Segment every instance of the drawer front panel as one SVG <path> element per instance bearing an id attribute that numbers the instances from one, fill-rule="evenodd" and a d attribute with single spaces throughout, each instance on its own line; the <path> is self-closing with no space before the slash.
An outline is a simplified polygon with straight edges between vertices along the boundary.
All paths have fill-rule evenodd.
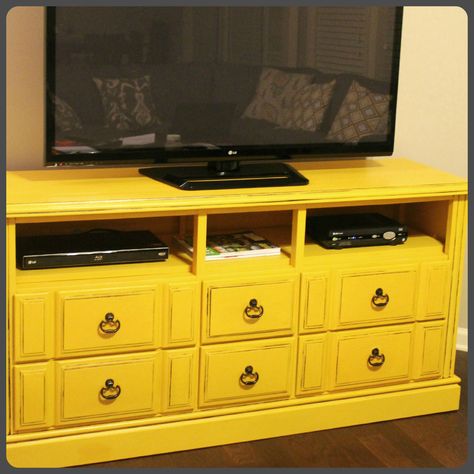
<path id="1" fill-rule="evenodd" d="M 303 395 L 317 393 L 323 391 L 325 387 L 325 380 L 326 376 L 325 372 L 326 360 L 326 346 L 327 334 L 322 335 L 302 336 L 299 339 L 299 344 L 297 382 L 296 391 L 298 395 Z"/>
<path id="2" fill-rule="evenodd" d="M 52 298 L 51 293 L 39 293 L 35 294 L 17 294 L 14 298 L 14 355 L 15 361 L 20 362 L 38 360 L 44 360 L 53 357 L 53 339 Z"/>
<path id="3" fill-rule="evenodd" d="M 320 274 L 304 274 L 302 278 L 301 314 L 302 314 L 300 325 L 300 332 L 310 332 L 321 331 L 325 329 L 327 324 L 327 301 L 328 273 L 322 273 Z"/>
<path id="4" fill-rule="evenodd" d="M 414 328 L 412 324 L 407 326 L 393 327 L 389 330 L 358 330 L 342 332 L 333 336 L 335 340 L 333 370 L 335 387 L 343 387 L 357 385 L 367 385 L 389 383 L 409 379 L 412 358 L 414 334 Z"/>
<path id="5" fill-rule="evenodd" d="M 443 365 L 443 357 L 445 345 L 445 332 L 446 324 L 442 321 L 435 321 L 431 322 L 417 323 L 417 351 L 416 356 L 417 368 L 415 378 L 436 378 L 441 376 Z"/>
<path id="6" fill-rule="evenodd" d="M 157 345 L 156 322 L 158 309 L 156 291 L 153 287 L 148 289 L 134 289 L 112 292 L 105 294 L 61 292 L 59 305 L 61 316 L 61 329 L 62 341 L 60 352 L 67 354 L 75 353 L 108 351 L 116 349 L 131 350 L 141 347 L 152 347 Z"/>
<path id="7" fill-rule="evenodd" d="M 54 404 L 53 392 L 53 388 L 52 384 L 54 379 L 53 374 L 52 363 L 40 363 L 38 364 L 27 364 L 15 366 L 13 371 L 14 409 L 14 431 L 38 430 L 46 428 L 52 424 L 52 416 Z"/>
<path id="8" fill-rule="evenodd" d="M 58 398 L 60 402 L 60 409 L 59 420 L 63 423 L 79 423 L 112 418 L 120 419 L 140 415 L 151 414 L 156 411 L 158 392 L 158 354 L 129 357 L 118 356 L 114 358 L 96 358 L 86 361 L 58 362 Z"/>
<path id="9" fill-rule="evenodd" d="M 167 292 L 166 316 L 164 319 L 164 328 L 163 333 L 164 337 L 163 344 L 166 347 L 179 346 L 195 344 L 198 332 L 199 306 L 200 297 L 199 286 L 197 283 L 188 283 L 186 284 L 173 284 L 167 285 L 166 294 Z"/>
<path id="10" fill-rule="evenodd" d="M 415 312 L 417 280 L 417 273 L 414 267 L 401 271 L 384 271 L 361 274 L 361 272 L 342 275 L 340 280 L 339 309 L 336 325 L 340 327 L 358 325 L 374 325 L 400 321 L 413 320 L 415 316 Z"/>
<path id="11" fill-rule="evenodd" d="M 421 302 L 421 316 L 426 319 L 445 318 L 447 314 L 447 307 L 449 300 L 450 283 L 448 262 L 433 264 L 427 264 L 423 265 L 423 283 L 425 286 L 423 293 L 423 298 Z"/>
<path id="12" fill-rule="evenodd" d="M 225 285 L 209 284 L 205 293 L 207 297 L 207 315 L 203 332 L 205 340 L 213 340 L 217 338 L 240 339 L 251 337 L 262 337 L 266 335 L 276 335 L 291 334 L 293 326 L 294 316 L 296 312 L 296 294 L 298 287 L 295 277 L 286 277 L 284 281 L 265 282 L 237 285 L 233 284 Z"/>
<path id="13" fill-rule="evenodd" d="M 163 411 L 169 412 L 186 410 L 187 411 L 194 409 L 196 405 L 197 381 L 197 357 L 198 351 L 195 347 L 191 349 L 179 349 L 163 351 L 163 367 L 164 371 L 163 378 Z"/>
<path id="14" fill-rule="evenodd" d="M 201 385 L 200 404 L 205 406 L 210 405 L 223 405 L 263 399 L 286 398 L 290 396 L 294 373 L 294 344 L 292 340 L 284 339 L 277 342 L 261 341 L 257 343 L 234 344 L 225 346 L 216 346 L 202 349 L 201 372 L 202 376 Z"/>

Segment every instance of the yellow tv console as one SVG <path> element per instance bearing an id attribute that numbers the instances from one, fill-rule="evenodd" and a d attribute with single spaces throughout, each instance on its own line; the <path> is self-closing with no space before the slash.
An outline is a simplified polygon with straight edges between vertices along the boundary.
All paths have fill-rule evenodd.
<path id="1" fill-rule="evenodd" d="M 405 159 L 387 158 L 304 163 L 294 166 L 311 181 L 308 186 L 184 192 L 139 175 L 137 169 L 74 169 L 9 172 L 7 178 L 7 458 L 16 467 L 71 466 L 232 443 L 458 409 L 460 390 L 459 379 L 454 373 L 459 294 L 465 232 L 467 185 L 464 180 Z M 162 262 L 24 271 L 16 268 L 16 236 L 87 231 L 96 228 L 151 230 L 171 246 L 169 260 Z M 404 245 L 326 250 L 305 237 L 306 216 L 340 212 L 379 212 L 409 225 L 409 237 Z M 218 261 L 205 261 L 206 233 L 250 229 L 282 247 L 281 255 Z M 196 250 L 191 258 L 173 245 L 171 235 L 193 233 Z"/>

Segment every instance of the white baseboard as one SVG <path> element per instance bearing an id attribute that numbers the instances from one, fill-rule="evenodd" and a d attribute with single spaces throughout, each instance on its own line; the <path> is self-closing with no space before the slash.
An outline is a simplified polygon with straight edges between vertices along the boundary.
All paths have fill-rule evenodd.
<path id="1" fill-rule="evenodd" d="M 467 352 L 468 350 L 468 332 L 467 328 L 463 328 L 459 327 L 458 329 L 457 336 L 456 349 L 458 350 Z"/>

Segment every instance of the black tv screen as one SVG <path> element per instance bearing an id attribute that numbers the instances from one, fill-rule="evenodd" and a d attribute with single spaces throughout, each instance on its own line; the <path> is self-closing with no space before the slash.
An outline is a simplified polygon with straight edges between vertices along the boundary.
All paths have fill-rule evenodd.
<path id="1" fill-rule="evenodd" d="M 389 155 L 393 149 L 402 16 L 402 7 L 327 7 L 305 6 L 272 7 L 47 7 L 47 71 L 46 164 L 128 163 L 213 161 L 233 156 L 236 160 L 256 159 L 346 156 Z"/>

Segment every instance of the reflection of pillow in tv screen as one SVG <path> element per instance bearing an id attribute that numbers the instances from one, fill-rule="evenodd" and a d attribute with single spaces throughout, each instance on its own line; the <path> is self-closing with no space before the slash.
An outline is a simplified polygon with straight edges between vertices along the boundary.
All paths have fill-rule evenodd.
<path id="1" fill-rule="evenodd" d="M 263 120 L 280 125 L 282 120 L 281 116 L 282 110 L 292 99 L 294 94 L 300 89 L 310 83 L 312 76 L 308 74 L 294 73 L 284 71 L 272 68 L 263 68 L 262 72 L 259 79 L 256 92 L 251 102 L 244 111 L 242 117 Z"/>
<path id="2" fill-rule="evenodd" d="M 357 81 L 353 81 L 335 117 L 327 136 L 328 139 L 335 141 L 356 143 L 363 137 L 374 135 L 386 135 L 388 132 L 390 95 L 373 92 L 359 84 Z"/>
<path id="3" fill-rule="evenodd" d="M 105 114 L 105 119 L 107 127 L 119 130 L 137 130 L 150 127 L 161 123 L 156 113 L 155 107 L 150 88 L 150 76 L 146 75 L 138 78 L 93 78 L 94 81 L 100 93 Z"/>
<path id="4" fill-rule="evenodd" d="M 332 97 L 333 90 L 336 80 L 326 83 L 314 83 L 305 86 L 296 91 L 287 107 L 283 107 L 282 114 L 281 127 L 289 129 L 298 129 L 313 132 L 319 130 L 321 124 L 328 105 Z"/>
<path id="5" fill-rule="evenodd" d="M 65 132 L 76 131 L 82 129 L 82 124 L 78 116 L 72 107 L 65 101 L 56 95 L 52 95 L 52 100 L 54 108 L 54 115 L 55 125 L 57 129 L 61 132 Z"/>

